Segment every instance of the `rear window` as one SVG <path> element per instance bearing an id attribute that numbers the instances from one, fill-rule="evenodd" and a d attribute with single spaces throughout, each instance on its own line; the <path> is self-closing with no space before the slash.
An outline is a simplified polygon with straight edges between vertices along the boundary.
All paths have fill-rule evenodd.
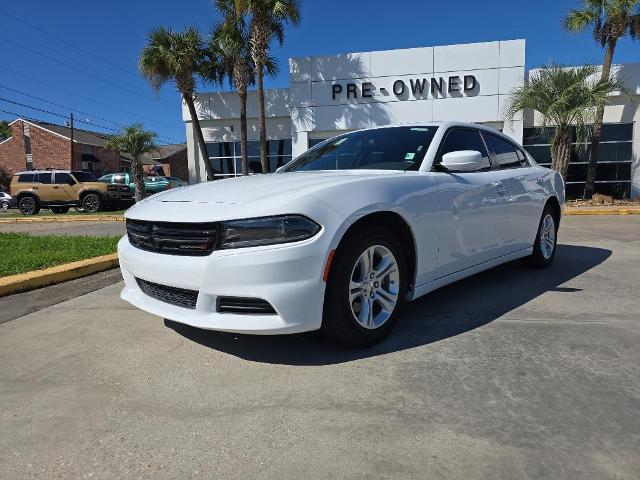
<path id="1" fill-rule="evenodd" d="M 21 183 L 33 183 L 35 174 L 31 173 L 28 173 L 24 174 L 20 174 L 18 177 L 18 182 Z"/>

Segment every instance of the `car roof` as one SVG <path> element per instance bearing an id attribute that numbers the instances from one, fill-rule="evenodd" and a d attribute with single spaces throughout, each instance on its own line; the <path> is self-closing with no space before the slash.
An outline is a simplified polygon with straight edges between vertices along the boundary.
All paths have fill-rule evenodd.
<path id="1" fill-rule="evenodd" d="M 39 169 L 41 170 L 36 170 L 22 171 L 14 173 L 14 175 L 28 174 L 45 173 L 69 173 L 73 172 L 71 170 L 53 169 L 47 170 L 49 169 L 43 169 L 45 170 Z"/>

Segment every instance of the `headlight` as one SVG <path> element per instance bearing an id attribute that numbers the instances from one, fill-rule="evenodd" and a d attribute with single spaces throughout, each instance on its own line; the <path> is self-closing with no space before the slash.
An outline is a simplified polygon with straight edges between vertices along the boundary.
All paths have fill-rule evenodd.
<path id="1" fill-rule="evenodd" d="M 220 223 L 221 234 L 219 248 L 224 249 L 279 244 L 304 240 L 312 237 L 320 231 L 321 227 L 313 221 L 301 215 L 283 215 L 250 219 L 226 221 Z"/>

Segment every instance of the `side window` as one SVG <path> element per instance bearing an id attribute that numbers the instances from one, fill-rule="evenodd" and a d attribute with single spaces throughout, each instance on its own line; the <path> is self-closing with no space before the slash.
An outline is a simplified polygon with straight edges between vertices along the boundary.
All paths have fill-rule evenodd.
<path id="1" fill-rule="evenodd" d="M 524 151 L 517 147 L 516 151 L 522 167 L 526 167 L 530 166 L 530 163 Z"/>
<path id="2" fill-rule="evenodd" d="M 111 183 L 114 175 L 110 174 L 109 175 L 105 175 L 99 178 L 100 181 L 104 183 Z"/>
<path id="3" fill-rule="evenodd" d="M 64 184 L 73 185 L 76 183 L 74 179 L 67 173 L 56 173 L 55 178 L 55 183 L 60 184 Z"/>
<path id="4" fill-rule="evenodd" d="M 51 184 L 52 182 L 52 173 L 39 173 L 38 176 L 38 182 L 42 184 Z"/>
<path id="5" fill-rule="evenodd" d="M 34 181 L 34 174 L 32 173 L 27 173 L 25 174 L 20 174 L 18 178 L 18 182 L 21 183 L 33 183 Z"/>
<path id="6" fill-rule="evenodd" d="M 441 161 L 442 156 L 447 153 L 463 150 L 474 150 L 480 152 L 483 157 L 481 166 L 477 171 L 487 171 L 491 169 L 491 165 L 487 150 L 478 130 L 468 129 L 453 129 L 446 133 L 445 139 L 442 142 L 438 156 L 437 163 Z"/>
<path id="7" fill-rule="evenodd" d="M 518 151 L 514 145 L 507 141 L 499 137 L 489 133 L 485 133 L 484 135 L 488 145 L 494 154 L 497 163 L 501 169 L 505 169 L 518 168 L 523 166 L 521 157 L 517 153 Z"/>

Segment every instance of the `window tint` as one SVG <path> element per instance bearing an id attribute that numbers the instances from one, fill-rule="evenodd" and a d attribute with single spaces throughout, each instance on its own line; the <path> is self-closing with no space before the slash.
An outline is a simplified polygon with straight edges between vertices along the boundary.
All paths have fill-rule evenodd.
<path id="1" fill-rule="evenodd" d="M 38 182 L 42 184 L 51 184 L 52 182 L 52 173 L 39 173 L 38 176 Z"/>
<path id="2" fill-rule="evenodd" d="M 27 173 L 25 174 L 20 174 L 18 178 L 18 182 L 21 183 L 30 183 L 34 182 L 34 174 L 32 173 Z"/>
<path id="3" fill-rule="evenodd" d="M 467 150 L 472 150 L 480 152 L 483 157 L 479 171 L 491 170 L 491 166 L 488 154 L 485 146 L 480 135 L 479 131 L 470 129 L 455 129 L 448 132 L 441 146 L 439 154 L 439 159 L 441 159 L 444 154 L 456 151 Z"/>
<path id="4" fill-rule="evenodd" d="M 76 183 L 75 182 L 71 176 L 67 173 L 56 173 L 55 176 L 55 183 L 58 184 L 66 184 L 73 185 Z"/>
<path id="5" fill-rule="evenodd" d="M 403 170 L 417 169 L 420 165 L 427 149 L 438 127 L 387 127 L 349 133 L 335 138 L 303 154 L 290 164 L 285 170 L 292 171 L 365 169 L 388 170 Z"/>
<path id="6" fill-rule="evenodd" d="M 501 138 L 486 132 L 484 135 L 489 147 L 494 153 L 496 161 L 501 169 L 518 168 L 524 166 L 520 156 L 516 153 L 517 151 L 515 146 L 509 142 Z"/>

